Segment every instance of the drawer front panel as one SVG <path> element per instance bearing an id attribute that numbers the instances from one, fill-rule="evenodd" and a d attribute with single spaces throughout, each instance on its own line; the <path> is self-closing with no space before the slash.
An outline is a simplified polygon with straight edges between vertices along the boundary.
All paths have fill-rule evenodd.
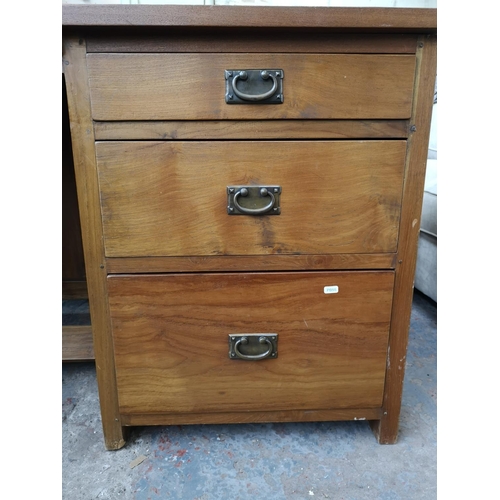
<path id="1" fill-rule="evenodd" d="M 370 253 L 395 252 L 397 247 L 406 141 L 366 141 L 222 142 L 105 142 L 96 144 L 106 255 L 110 257 L 301 254 Z M 280 215 L 228 215 L 227 187 L 244 185 L 280 186 Z"/>
<path id="2" fill-rule="evenodd" d="M 110 276 L 108 286 L 113 332 L 120 411 L 125 414 L 243 411 L 259 411 L 348 408 L 376 408 L 382 405 L 394 273 L 389 271 L 375 272 L 333 272 Z M 228 354 L 228 335 L 243 333 L 272 333 L 278 335 L 278 357 L 257 361 L 232 360 Z M 331 291 L 337 287 L 337 293 L 325 293 L 325 286 Z"/>
<path id="3" fill-rule="evenodd" d="M 92 115 L 95 120 L 184 120 L 227 119 L 404 119 L 410 118 L 415 67 L 415 55 L 317 54 L 88 54 L 87 59 L 91 97 Z M 230 105 L 225 102 L 225 70 L 275 69 L 284 70 L 283 103 L 278 105 Z"/>

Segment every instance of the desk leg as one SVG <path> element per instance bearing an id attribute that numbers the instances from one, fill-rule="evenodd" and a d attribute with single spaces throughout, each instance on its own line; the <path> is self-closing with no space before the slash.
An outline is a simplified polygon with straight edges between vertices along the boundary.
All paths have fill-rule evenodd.
<path id="1" fill-rule="evenodd" d="M 401 214 L 394 294 L 387 360 L 387 367 L 381 420 L 371 421 L 371 426 L 380 444 L 393 444 L 397 441 L 409 329 L 412 304 L 414 275 L 415 271 L 422 204 L 423 200 L 420 194 L 424 187 L 430 129 L 436 74 L 436 35 L 424 35 L 418 37 L 416 54 L 417 64 L 415 75 L 415 92 L 413 99 L 410 134 L 408 139 L 403 192 L 403 210 Z"/>
<path id="2" fill-rule="evenodd" d="M 107 287 L 106 282 L 107 274 L 104 251 L 95 152 L 95 142 L 93 124 L 91 115 L 86 58 L 86 41 L 77 37 L 64 39 L 63 48 L 63 64 L 66 81 L 74 163 L 85 261 L 95 357 L 104 438 L 107 449 L 115 450 L 124 446 L 125 440 L 119 412 L 112 337 L 107 295 Z"/>

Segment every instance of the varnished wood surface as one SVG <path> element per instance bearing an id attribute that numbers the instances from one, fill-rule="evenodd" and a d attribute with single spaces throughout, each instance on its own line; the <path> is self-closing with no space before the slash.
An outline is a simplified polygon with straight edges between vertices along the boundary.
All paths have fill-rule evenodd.
<path id="1" fill-rule="evenodd" d="M 94 54 L 87 55 L 93 119 L 98 120 L 198 120 L 243 119 L 406 119 L 410 117 L 415 64 L 415 55 L 313 54 Z M 280 69 L 284 71 L 283 87 L 284 103 L 277 105 L 230 105 L 225 102 L 225 70 L 248 69 Z"/>
<path id="2" fill-rule="evenodd" d="M 62 362 L 89 361 L 94 360 L 95 358 L 93 346 L 92 327 L 90 326 L 62 326 Z"/>
<path id="3" fill-rule="evenodd" d="M 221 121 L 156 121 L 94 122 L 95 140 L 192 140 L 257 139 L 315 139 L 406 138 L 408 134 L 408 120 L 255 120 L 249 121 L 223 120 Z"/>
<path id="4" fill-rule="evenodd" d="M 106 257 L 298 254 L 383 253 L 396 251 L 398 232 L 406 141 L 398 141 L 202 142 L 125 142 L 97 142 L 96 147 Z M 227 185 L 281 185 L 281 215 L 256 217 L 251 215 L 231 216 L 227 214 Z"/>
<path id="5" fill-rule="evenodd" d="M 437 9 L 397 8 L 285 7 L 205 6 L 128 5 L 62 5 L 62 26 L 97 27 L 102 26 L 113 27 L 152 26 L 181 27 L 228 27 L 325 28 L 395 32 L 414 31 L 435 31 L 437 27 Z"/>
<path id="6" fill-rule="evenodd" d="M 224 424 L 284 422 L 309 422 L 351 420 L 375 420 L 381 417 L 381 408 L 364 408 L 359 409 L 312 410 L 268 411 L 200 413 L 150 414 L 138 414 L 122 415 L 123 425 L 130 426 L 163 425 L 215 424 Z"/>
<path id="7" fill-rule="evenodd" d="M 392 320 L 390 332 L 390 350 L 388 354 L 386 382 L 384 396 L 383 414 L 380 420 L 373 423 L 373 429 L 380 443 L 391 444 L 397 440 L 405 369 L 409 327 L 412 304 L 413 288 L 425 177 L 428 149 L 428 145 L 436 75 L 436 36 L 422 36 L 417 54 L 418 64 L 417 76 L 415 84 L 416 94 L 412 118 L 415 129 L 408 142 L 408 150 L 403 197 L 403 207 L 400 226 L 400 244 L 398 248 L 398 262 L 396 273 Z"/>
<path id="8" fill-rule="evenodd" d="M 93 129 L 90 110 L 85 41 L 80 38 L 65 38 L 63 42 L 63 65 L 67 86 L 69 115 L 71 127 L 73 156 L 80 215 L 91 319 L 99 394 L 105 444 L 108 449 L 120 449 L 125 443 L 118 407 L 113 350 L 108 309 L 106 279 L 99 195 L 95 157 Z"/>
<path id="9" fill-rule="evenodd" d="M 108 273 L 140 273 L 218 271 L 269 271 L 328 270 L 379 269 L 393 269 L 396 264 L 396 253 L 374 254 L 344 254 L 322 255 L 291 255 L 241 256 L 176 257 L 106 258 L 106 265 Z"/>
<path id="10" fill-rule="evenodd" d="M 118 35 L 111 37 L 94 35 L 87 40 L 87 48 L 89 52 L 131 52 L 135 53 L 140 52 L 199 52 L 228 52 L 229 46 L 232 53 L 242 52 L 247 53 L 257 52 L 262 53 L 282 52 L 305 53 L 309 52 L 320 53 L 402 53 L 415 54 L 417 35 L 407 34 L 388 35 L 384 34 L 343 34 L 327 32 L 321 33 L 312 31 L 300 36 L 290 31 L 276 30 L 257 33 L 253 30 L 239 28 L 233 29 L 196 31 L 196 32 L 172 28 L 167 34 L 163 31 L 155 34 L 149 32 L 140 36 Z"/>
<path id="11" fill-rule="evenodd" d="M 112 276 L 108 278 L 109 299 L 113 330 L 120 410 L 121 414 L 254 411 L 313 410 L 347 408 L 379 408 L 382 400 L 394 273 L 389 271 L 373 272 L 253 273 L 176 275 Z M 257 362 L 228 359 L 228 335 L 239 333 L 278 333 L 278 357 Z M 337 294 L 324 294 L 324 287 L 335 285 L 340 289 Z"/>

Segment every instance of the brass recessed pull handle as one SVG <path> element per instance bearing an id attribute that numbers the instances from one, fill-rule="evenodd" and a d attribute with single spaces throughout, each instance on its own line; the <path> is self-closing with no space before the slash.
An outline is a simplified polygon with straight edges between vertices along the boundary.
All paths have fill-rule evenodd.
<path id="1" fill-rule="evenodd" d="M 280 204 L 281 186 L 275 185 L 258 186 L 227 186 L 228 201 L 227 210 L 229 215 L 280 215 L 281 211 Z"/>
<path id="2" fill-rule="evenodd" d="M 243 100 L 254 101 L 259 101 L 264 100 L 272 96 L 276 91 L 278 87 L 278 81 L 276 77 L 271 73 L 265 70 L 260 72 L 260 75 L 263 80 L 267 80 L 271 78 L 273 82 L 272 88 L 268 91 L 264 93 L 255 95 L 243 93 L 237 89 L 237 84 L 238 80 L 246 81 L 248 77 L 247 71 L 241 71 L 233 78 L 232 83 L 232 87 L 234 94 Z"/>
<path id="3" fill-rule="evenodd" d="M 238 335 L 229 335 L 229 357 L 232 359 L 240 359 L 250 361 L 254 361 L 277 357 L 277 346 L 278 334 L 240 334 Z M 266 346 L 268 349 L 262 352 L 262 346 Z"/>
<path id="4" fill-rule="evenodd" d="M 254 105 L 270 105 L 281 104 L 284 102 L 283 85 L 284 71 L 281 69 L 264 69 L 228 69 L 224 71 L 225 79 L 225 100 L 227 104 Z"/>

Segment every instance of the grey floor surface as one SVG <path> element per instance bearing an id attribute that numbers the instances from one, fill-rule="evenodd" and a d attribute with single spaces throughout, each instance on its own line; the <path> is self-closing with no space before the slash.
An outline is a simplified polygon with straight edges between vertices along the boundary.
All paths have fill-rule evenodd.
<path id="1" fill-rule="evenodd" d="M 436 305 L 420 295 L 414 295 L 406 373 L 398 444 L 385 446 L 377 444 L 367 423 L 362 421 L 317 423 L 210 425 L 133 428 L 126 446 L 119 451 L 106 451 L 103 443 L 94 363 L 69 363 L 62 366 L 62 473 L 63 500 L 119 499 L 141 500 L 168 499 L 198 500 L 291 499 L 327 498 L 341 500 L 357 500 L 374 499 L 393 500 L 436 499 Z M 77 314 L 86 315 L 81 303 Z"/>

